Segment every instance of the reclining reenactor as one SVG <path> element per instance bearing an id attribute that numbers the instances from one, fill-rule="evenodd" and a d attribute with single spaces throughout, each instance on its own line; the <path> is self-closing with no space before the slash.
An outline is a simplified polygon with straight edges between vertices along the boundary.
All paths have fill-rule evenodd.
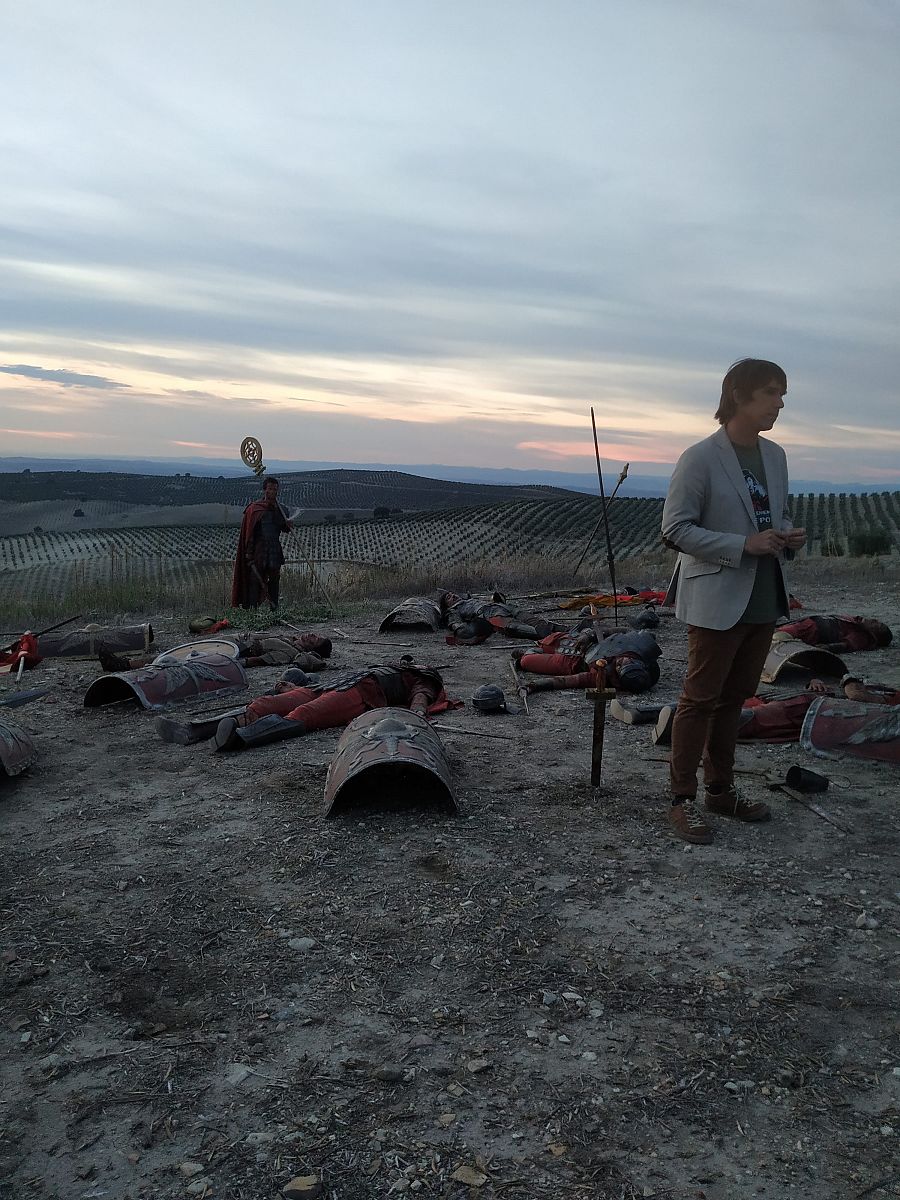
<path id="1" fill-rule="evenodd" d="M 325 669 L 332 650 L 331 640 L 313 633 L 287 633 L 250 632 L 252 633 L 231 635 L 226 639 L 238 646 L 238 657 L 246 667 L 292 665 L 308 672 L 316 672 Z M 144 654 L 137 656 L 130 656 L 114 653 L 101 646 L 98 650 L 98 657 L 104 671 L 117 672 L 139 669 L 153 662 L 155 657 Z M 197 650 L 202 651 L 203 640 L 193 643 Z"/>
<path id="2" fill-rule="evenodd" d="M 187 745 L 214 737 L 216 750 L 241 749 L 263 745 L 322 729 L 345 726 L 362 713 L 383 707 L 403 707 L 422 715 L 438 713 L 461 705 L 448 699 L 439 672 L 403 659 L 398 663 L 366 667 L 360 670 L 343 672 L 324 683 L 307 681 L 302 671 L 291 668 L 272 694 L 260 696 L 247 705 L 228 714 L 185 723 L 159 717 L 154 726 L 164 741 Z"/>
<path id="3" fill-rule="evenodd" d="M 613 631 L 604 637 L 591 627 L 569 632 L 553 633 L 541 640 L 537 651 L 513 651 L 520 670 L 547 677 L 527 683 L 528 692 L 547 690 L 610 687 L 633 693 L 645 692 L 655 685 L 660 677 L 658 661 L 662 651 L 650 631 Z"/>
<path id="4" fill-rule="evenodd" d="M 801 620 L 781 624 L 777 627 L 772 641 L 792 639 L 839 654 L 847 652 L 872 650 L 888 646 L 892 640 L 892 630 L 879 620 L 857 616 L 826 615 L 812 615 Z"/>

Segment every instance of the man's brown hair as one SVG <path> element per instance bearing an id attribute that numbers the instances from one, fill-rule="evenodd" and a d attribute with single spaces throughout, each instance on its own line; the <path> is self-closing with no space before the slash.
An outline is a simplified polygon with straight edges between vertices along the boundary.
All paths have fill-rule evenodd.
<path id="1" fill-rule="evenodd" d="M 783 391 L 787 391 L 787 379 L 783 368 L 771 361 L 746 358 L 732 364 L 723 380 L 720 401 L 714 417 L 724 426 L 736 413 L 741 403 L 749 399 L 753 391 L 774 381 L 780 385 Z"/>

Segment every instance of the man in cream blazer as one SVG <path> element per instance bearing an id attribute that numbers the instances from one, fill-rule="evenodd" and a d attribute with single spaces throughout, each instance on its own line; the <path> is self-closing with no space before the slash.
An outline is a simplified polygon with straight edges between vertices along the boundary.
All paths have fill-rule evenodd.
<path id="1" fill-rule="evenodd" d="M 778 617 L 788 613 L 787 589 L 783 571 L 784 555 L 805 544 L 805 531 L 793 528 L 787 507 L 788 479 L 785 451 L 759 433 L 772 428 L 783 405 L 787 382 L 783 370 L 771 361 L 747 359 L 736 362 L 725 376 L 717 417 L 722 429 L 683 452 L 673 474 L 663 512 L 662 531 L 665 541 L 680 551 L 667 602 L 675 599 L 677 617 L 688 624 L 688 666 L 672 729 L 670 821 L 676 833 L 689 842 L 709 843 L 714 833 L 695 803 L 698 767 L 703 760 L 706 810 L 751 821 L 769 819 L 768 806 L 738 798 L 733 783 L 734 753 L 743 701 L 756 690 Z"/>

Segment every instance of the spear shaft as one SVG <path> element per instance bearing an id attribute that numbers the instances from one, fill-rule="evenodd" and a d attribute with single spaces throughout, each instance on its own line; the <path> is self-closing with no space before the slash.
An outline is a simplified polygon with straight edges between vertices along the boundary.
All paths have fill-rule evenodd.
<path id="1" fill-rule="evenodd" d="M 610 532 L 608 510 L 602 473 L 601 462 L 594 410 L 592 405 L 590 411 L 600 496 L 603 507 L 603 520 L 607 553 L 607 559 L 614 605 L 614 624 L 618 624 L 617 586 L 615 575 L 615 563 Z"/>
<path id="2" fill-rule="evenodd" d="M 628 471 L 630 464 L 625 463 L 622 471 L 612 492 L 608 498 L 602 512 L 590 534 L 584 550 L 581 555 L 573 572 L 573 577 L 576 576 L 580 568 L 598 530 L 603 522 L 609 509 L 610 504 L 615 497 L 621 485 L 627 477 Z"/>

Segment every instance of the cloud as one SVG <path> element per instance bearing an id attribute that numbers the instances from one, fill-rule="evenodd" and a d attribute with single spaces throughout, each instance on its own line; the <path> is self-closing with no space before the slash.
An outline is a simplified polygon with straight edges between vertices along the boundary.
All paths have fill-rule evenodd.
<path id="1" fill-rule="evenodd" d="M 109 389 L 127 388 L 128 385 L 100 376 L 80 373 L 63 369 L 51 369 L 24 364 L 0 365 L 0 371 L 15 376 L 21 376 L 56 383 L 65 387 L 87 387 Z"/>

